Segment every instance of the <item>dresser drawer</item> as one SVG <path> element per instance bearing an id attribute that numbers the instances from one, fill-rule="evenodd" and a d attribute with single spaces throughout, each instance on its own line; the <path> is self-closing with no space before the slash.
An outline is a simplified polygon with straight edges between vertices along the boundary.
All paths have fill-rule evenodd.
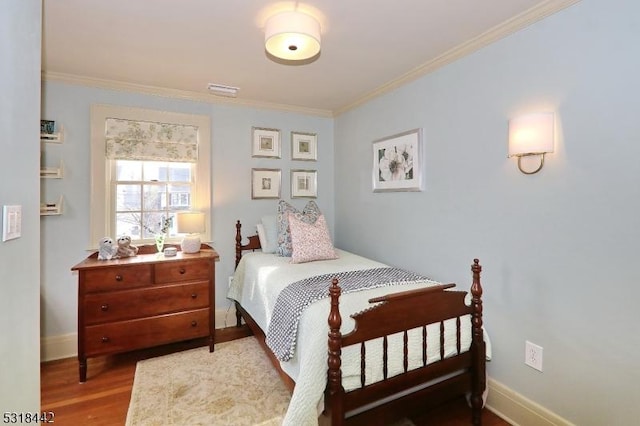
<path id="1" fill-rule="evenodd" d="M 116 290 L 146 286 L 151 284 L 151 277 L 152 265 L 147 264 L 141 265 L 132 265 L 90 269 L 83 272 L 84 276 L 83 284 L 85 293 Z"/>
<path id="2" fill-rule="evenodd" d="M 171 282 L 208 279 L 210 274 L 210 263 L 194 260 L 190 261 L 177 261 L 158 263 L 154 265 L 155 279 L 155 283 L 167 283 Z"/>
<path id="3" fill-rule="evenodd" d="M 147 318 L 116 322 L 107 324 L 89 326 L 85 328 L 85 356 L 91 356 L 121 352 L 178 341 L 209 336 L 209 308 L 202 309 Z"/>
<path id="4" fill-rule="evenodd" d="M 139 289 L 89 294 L 84 297 L 84 322 L 88 325 L 156 315 L 179 311 L 209 307 L 209 294 L 210 284 L 207 280 L 193 283 L 148 287 Z"/>

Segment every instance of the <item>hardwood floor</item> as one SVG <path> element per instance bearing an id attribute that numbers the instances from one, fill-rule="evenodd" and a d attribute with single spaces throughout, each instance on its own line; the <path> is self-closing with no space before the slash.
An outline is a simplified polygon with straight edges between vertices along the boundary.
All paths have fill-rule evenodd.
<path id="1" fill-rule="evenodd" d="M 55 414 L 54 420 L 56 424 L 73 426 L 85 424 L 111 426 L 124 424 L 130 399 L 136 365 L 137 361 L 170 353 L 206 345 L 206 340 L 195 340 L 117 355 L 88 359 L 88 381 L 81 385 L 78 380 L 78 366 L 76 357 L 48 362 L 41 365 L 41 411 L 51 412 Z M 430 412 L 421 413 L 411 418 L 417 426 L 456 426 L 469 424 L 469 411 L 464 401 L 458 400 Z M 216 330 L 216 343 L 223 342 L 251 335 L 247 327 L 231 328 Z M 484 426 L 504 426 L 509 424 L 485 409 L 482 420 Z"/>

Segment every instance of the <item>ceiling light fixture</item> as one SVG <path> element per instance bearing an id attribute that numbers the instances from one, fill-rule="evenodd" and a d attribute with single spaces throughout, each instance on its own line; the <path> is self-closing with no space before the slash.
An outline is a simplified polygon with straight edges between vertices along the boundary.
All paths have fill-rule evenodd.
<path id="1" fill-rule="evenodd" d="M 238 87 L 224 85 L 212 83 L 209 83 L 207 87 L 209 91 L 216 95 L 220 96 L 233 97 L 235 98 L 239 89 Z"/>
<path id="2" fill-rule="evenodd" d="M 313 17 L 307 14 L 296 11 L 289 11 L 276 14 L 268 19 L 265 26 L 265 47 L 267 52 L 275 57 L 285 60 L 294 61 L 299 61 L 311 58 L 317 55 L 320 51 L 321 42 L 320 25 L 318 21 Z"/>

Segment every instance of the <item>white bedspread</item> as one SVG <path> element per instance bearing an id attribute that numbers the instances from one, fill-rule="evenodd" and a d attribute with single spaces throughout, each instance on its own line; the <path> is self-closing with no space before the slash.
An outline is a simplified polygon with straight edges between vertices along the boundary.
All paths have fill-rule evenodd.
<path id="1" fill-rule="evenodd" d="M 229 299 L 237 300 L 265 332 L 268 328 L 272 311 L 279 293 L 286 285 L 308 277 L 336 272 L 382 267 L 387 265 L 338 249 L 339 259 L 298 264 L 290 264 L 290 258 L 259 252 L 245 253 L 235 273 L 228 295 Z M 297 383 L 283 424 L 289 426 L 318 425 L 318 410 L 322 405 L 323 393 L 326 385 L 328 316 L 330 307 L 328 298 L 309 306 L 301 316 L 298 331 L 298 341 L 294 357 L 289 361 L 281 363 L 281 368 Z M 398 291 L 440 284 L 431 280 L 423 283 L 385 287 L 342 295 L 340 299 L 340 308 L 343 321 L 341 331 L 344 335 L 353 329 L 354 322 L 350 315 L 370 307 L 368 299 Z M 342 362 L 343 384 L 346 391 L 360 386 L 359 349 L 357 345 L 343 350 Z M 382 380 L 381 364 L 382 344 L 374 341 L 366 344 L 367 358 L 366 383 Z M 389 377 L 402 372 L 402 338 L 400 334 L 389 339 Z M 409 358 L 409 368 L 416 368 L 422 364 L 421 330 L 410 331 L 410 336 L 415 333 L 415 339 L 410 339 Z M 440 359 L 439 325 L 428 326 L 428 362 L 433 362 Z M 445 323 L 445 357 L 456 354 L 455 335 L 455 320 L 450 320 Z M 462 333 L 461 344 L 463 352 L 469 349 L 471 339 L 469 316 L 462 318 Z"/>

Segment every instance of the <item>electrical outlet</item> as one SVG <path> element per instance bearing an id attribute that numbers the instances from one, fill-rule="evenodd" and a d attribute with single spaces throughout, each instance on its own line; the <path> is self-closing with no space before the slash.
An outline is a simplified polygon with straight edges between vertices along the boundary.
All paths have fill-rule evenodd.
<path id="1" fill-rule="evenodd" d="M 228 288 L 230 288 L 232 284 L 233 280 L 233 276 L 229 276 L 228 279 Z"/>
<path id="2" fill-rule="evenodd" d="M 531 342 L 527 341 L 525 343 L 525 364 L 541 372 L 542 372 L 543 358 L 543 348 Z"/>

